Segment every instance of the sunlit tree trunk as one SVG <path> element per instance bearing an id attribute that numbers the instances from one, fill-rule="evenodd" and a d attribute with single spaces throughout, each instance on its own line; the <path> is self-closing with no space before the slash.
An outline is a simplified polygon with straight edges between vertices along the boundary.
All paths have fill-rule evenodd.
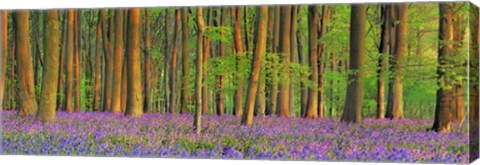
<path id="1" fill-rule="evenodd" d="M 465 16 L 460 12 L 456 12 L 455 14 L 454 12 L 453 29 L 453 39 L 454 43 L 453 48 L 453 53 L 456 54 L 462 54 L 461 50 L 463 47 L 463 42 L 466 31 L 466 25 L 465 27 L 463 22 L 462 24 L 463 19 Z M 462 84 L 464 84 L 464 81 L 458 81 L 453 85 L 454 91 L 453 99 L 455 99 L 455 103 L 454 114 L 453 113 L 454 119 L 452 119 L 456 122 L 462 122 L 464 119 L 465 114 L 464 109 L 464 88 Z M 464 58 L 459 58 L 461 59 L 455 59 L 455 66 L 461 66 L 462 70 L 461 73 L 465 73 L 466 72 L 463 68 Z M 455 8 L 462 7 L 462 4 L 456 4 Z"/>
<path id="2" fill-rule="evenodd" d="M 309 40 L 308 39 L 309 47 L 309 57 L 310 65 L 312 69 L 312 73 L 310 76 L 310 80 L 315 87 L 309 89 L 308 95 L 307 108 L 305 116 L 307 118 L 317 118 L 318 116 L 318 75 L 317 44 L 316 44 L 318 33 L 318 25 L 319 21 L 318 10 L 318 6 L 314 5 L 310 5 L 312 6 L 308 6 L 308 14 L 309 34 L 308 32 Z"/>
<path id="3" fill-rule="evenodd" d="M 440 26 L 439 33 L 438 66 L 437 70 L 438 80 L 440 87 L 437 91 L 437 95 L 435 108 L 435 112 L 434 123 L 431 129 L 435 131 L 444 133 L 452 131 L 451 123 L 453 119 L 453 114 L 454 110 L 453 103 L 455 100 L 450 96 L 454 95 L 454 88 L 444 87 L 452 84 L 452 80 L 448 76 L 452 70 L 452 56 L 456 55 L 452 53 L 453 45 L 452 43 L 453 39 L 453 24 L 452 7 L 452 3 L 440 3 L 439 5 L 440 15 L 439 28 Z"/>
<path id="4" fill-rule="evenodd" d="M 243 59 L 243 53 L 245 53 L 243 49 L 243 45 L 241 33 L 241 8 L 239 7 L 232 7 L 232 15 L 234 19 L 233 22 L 234 30 L 233 34 L 234 38 L 235 50 L 237 58 L 237 64 L 238 62 L 237 70 L 240 71 L 244 69 L 241 66 Z M 237 88 L 235 94 L 235 100 L 234 104 L 235 104 L 234 108 L 236 117 L 241 117 L 243 114 L 243 106 L 242 108 L 243 100 L 243 95 L 244 91 L 243 82 L 243 75 L 239 75 L 235 78 L 237 78 Z"/>
<path id="5" fill-rule="evenodd" d="M 280 43 L 281 63 L 284 65 L 290 65 L 290 44 L 291 20 L 291 16 L 292 6 L 281 6 L 281 11 L 280 32 Z M 291 115 L 289 109 L 289 95 L 290 97 L 289 86 L 290 82 L 289 78 L 290 72 L 288 67 L 282 67 L 280 77 L 280 87 L 279 96 L 278 109 L 281 117 L 290 117 Z"/>
<path id="6" fill-rule="evenodd" d="M 347 86 L 347 91 L 344 110 L 340 121 L 349 122 L 354 122 L 358 124 L 362 124 L 362 105 L 364 89 L 364 81 L 365 73 L 361 68 L 365 62 L 365 45 L 366 23 L 366 4 L 353 4 L 351 8 L 350 43 L 350 55 L 349 72 L 354 72 L 357 74 L 349 74 L 347 82 L 349 82 Z"/>
<path id="7" fill-rule="evenodd" d="M 251 64 L 252 71 L 249 78 L 249 84 L 247 92 L 246 111 L 243 115 L 241 123 L 244 125 L 251 125 L 253 122 L 254 108 L 255 98 L 257 94 L 258 83 L 261 69 L 262 65 L 262 61 L 263 55 L 266 51 L 267 26 L 268 16 L 268 6 L 263 6 L 257 7 L 257 23 L 256 28 L 255 43 L 253 57 Z"/>
<path id="8" fill-rule="evenodd" d="M 74 111 L 74 107 L 73 102 L 74 104 L 73 96 L 74 78 L 73 80 L 74 75 L 73 75 L 74 43 L 74 22 L 75 14 L 73 9 L 69 9 L 71 10 L 68 10 L 68 24 L 67 31 L 68 29 L 67 38 L 67 45 L 66 62 L 67 60 L 66 67 L 67 68 L 66 72 L 67 84 L 66 82 L 65 101 L 65 110 L 68 112 L 72 112 Z"/>
<path id="9" fill-rule="evenodd" d="M 126 110 L 125 112 L 127 116 L 136 117 L 143 115 L 143 103 L 142 88 L 141 69 L 140 62 L 141 64 L 140 51 L 140 45 L 141 27 L 142 23 L 141 18 L 141 9 L 137 8 L 129 9 L 128 16 L 128 27 L 126 66 L 127 64 L 127 99 Z"/>
<path id="10" fill-rule="evenodd" d="M 18 72 L 17 79 L 18 98 L 17 100 L 19 107 L 18 117 L 24 117 L 36 114 L 38 109 L 37 103 L 35 95 L 33 70 L 32 57 L 30 52 L 29 21 L 29 11 L 22 10 L 24 11 L 16 11 L 14 16 L 16 25 L 15 27 L 16 33 L 15 39 L 16 45 L 16 59 Z"/>
<path id="11" fill-rule="evenodd" d="M 278 68 L 275 67 L 277 66 L 273 66 L 272 69 L 272 74 L 271 76 L 273 79 L 271 83 L 270 89 L 270 100 L 269 109 L 268 107 L 269 112 L 268 115 L 272 116 L 276 114 L 277 113 L 278 85 L 278 76 L 279 76 L 278 72 Z M 280 31 L 280 10 L 281 6 L 276 6 L 274 16 L 275 14 L 275 19 L 273 29 L 273 53 L 279 53 Z M 273 61 L 271 62 L 275 63 L 277 62 Z"/>
<path id="12" fill-rule="evenodd" d="M 291 17 L 291 21 L 290 40 L 291 38 L 290 45 L 290 61 L 293 63 L 297 63 L 299 54 L 297 54 L 297 41 L 296 43 L 297 37 L 297 23 L 298 15 L 299 5 L 294 5 L 293 7 L 292 5 Z M 296 84 L 294 79 L 290 78 L 289 94 L 289 110 L 290 116 L 295 117 L 295 104 L 294 100 L 295 96 L 295 92 L 294 88 Z"/>
<path id="13" fill-rule="evenodd" d="M 123 52 L 123 9 L 115 9 L 114 22 L 115 20 L 115 42 L 113 60 L 113 75 L 111 103 L 111 112 L 115 114 L 120 114 L 121 112 L 121 94 L 122 74 Z"/>
<path id="14" fill-rule="evenodd" d="M 324 50 L 324 43 L 319 41 L 318 46 L 317 53 L 318 59 L 317 57 L 318 63 L 318 97 L 317 107 L 318 109 L 318 117 L 322 118 L 325 117 L 325 110 L 324 99 L 325 101 L 324 94 L 324 83 L 323 78 L 325 67 L 324 67 L 326 63 L 323 61 L 325 61 L 323 57 L 325 55 Z M 326 28 L 330 18 L 330 7 L 327 5 L 323 5 L 322 10 L 322 14 L 320 32 L 318 37 L 320 41 L 321 40 L 323 39 L 326 33 L 327 28 Z"/>
<path id="15" fill-rule="evenodd" d="M 44 28 L 45 36 L 45 61 L 43 73 L 43 77 L 42 88 L 39 107 L 37 119 L 38 118 L 40 121 L 47 122 L 54 120 L 56 115 L 56 96 L 58 88 L 58 79 L 59 61 L 60 31 L 59 27 L 58 14 L 56 10 L 50 10 L 45 12 L 45 30 Z"/>
<path id="16" fill-rule="evenodd" d="M 201 133 L 202 107 L 202 94 L 203 72 L 203 49 L 204 33 L 205 27 L 203 17 L 203 8 L 198 6 L 197 11 L 196 21 L 197 25 L 197 66 L 195 84 L 195 88 L 196 106 L 195 111 L 194 126 L 194 130 L 195 130 L 197 134 Z"/>
<path id="17" fill-rule="evenodd" d="M 180 105 L 181 103 L 181 113 L 184 114 L 188 113 L 188 107 L 187 109 L 188 104 L 189 92 L 188 85 L 189 87 L 189 76 L 190 78 L 189 71 L 189 57 L 188 42 L 189 38 L 188 27 L 188 7 L 187 9 L 186 7 L 181 9 L 181 14 L 182 34 L 182 48 L 183 76 L 182 80 L 183 80 L 181 91 L 182 91 Z"/>

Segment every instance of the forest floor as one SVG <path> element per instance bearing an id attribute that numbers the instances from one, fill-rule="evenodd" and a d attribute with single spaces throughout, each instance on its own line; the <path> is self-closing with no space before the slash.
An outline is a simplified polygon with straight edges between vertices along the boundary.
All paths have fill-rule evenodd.
<path id="1" fill-rule="evenodd" d="M 121 115 L 113 115 L 109 113 L 92 112 L 84 113 L 72 113 L 58 112 L 56 122 L 44 124 L 36 121 L 34 117 L 18 118 L 15 111 L 3 111 L 2 116 L 3 136 L 1 149 L 3 154 L 102 156 L 131 157 L 161 157 L 194 158 L 247 159 L 287 160 L 354 161 L 436 162 L 453 163 L 468 163 L 469 153 L 468 129 L 466 125 L 461 128 L 454 124 L 455 131 L 445 134 L 425 131 L 432 125 L 432 120 L 406 120 L 396 121 L 372 119 L 365 119 L 362 125 L 343 124 L 333 119 L 311 119 L 268 117 L 255 117 L 253 126 L 240 126 L 240 119 L 232 116 L 203 115 L 203 129 L 201 134 L 196 134 L 192 131 L 193 115 L 146 114 L 139 118 L 128 118 Z"/>

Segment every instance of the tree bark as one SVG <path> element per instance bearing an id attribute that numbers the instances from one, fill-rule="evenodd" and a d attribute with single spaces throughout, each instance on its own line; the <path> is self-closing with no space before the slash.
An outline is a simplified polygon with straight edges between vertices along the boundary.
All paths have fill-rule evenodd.
<path id="1" fill-rule="evenodd" d="M 6 69 L 7 63 L 6 63 L 8 55 L 8 15 L 7 11 L 1 11 L 0 19 L 0 38 L 0 44 L 1 48 L 0 57 L 0 104 L 0 112 L 3 110 L 4 106 L 5 87 L 6 85 L 5 81 L 6 79 Z"/>
<path id="2" fill-rule="evenodd" d="M 197 65 L 196 76 L 195 85 L 196 107 L 196 109 L 194 121 L 194 129 L 198 135 L 201 133 L 201 129 L 202 109 L 202 96 L 203 68 L 203 47 L 204 33 L 205 27 L 203 17 L 203 8 L 198 6 L 197 11 L 196 21 L 197 25 Z"/>
<path id="3" fill-rule="evenodd" d="M 437 71 L 438 78 L 437 79 L 440 87 L 437 91 L 437 95 L 435 108 L 435 112 L 434 123 L 431 129 L 437 132 L 445 133 L 452 131 L 451 123 L 453 119 L 453 109 L 456 107 L 453 107 L 455 100 L 451 97 L 455 92 L 453 88 L 445 87 L 451 85 L 452 85 L 452 81 L 447 74 L 452 70 L 452 56 L 456 55 L 452 53 L 453 45 L 452 43 L 453 39 L 453 24 L 452 7 L 452 3 L 439 3 L 440 16 L 439 27 L 440 27 L 439 32 L 438 64 Z"/>
<path id="4" fill-rule="evenodd" d="M 386 60 L 388 56 L 390 48 L 390 42 L 389 44 L 390 36 L 390 27 L 391 22 L 390 11 L 390 6 L 388 5 L 381 5 L 381 18 L 383 22 L 381 26 L 381 38 L 380 45 L 379 49 L 380 55 L 378 59 L 377 72 L 377 118 L 383 119 L 385 116 L 385 83 L 384 79 L 385 73 Z"/>
<path id="5" fill-rule="evenodd" d="M 127 116 L 138 117 L 143 115 L 143 106 L 142 85 L 140 59 L 140 45 L 141 27 L 142 23 L 141 18 L 141 9 L 137 8 L 129 9 L 128 16 L 128 21 L 127 56 L 126 65 L 127 63 L 127 99 L 126 110 L 125 112 Z"/>
<path id="6" fill-rule="evenodd" d="M 150 112 L 150 106 L 149 108 L 150 98 L 150 94 L 151 86 L 150 81 L 151 61 L 150 48 L 151 50 L 151 41 L 150 34 L 151 36 L 150 21 L 150 14 L 148 9 L 145 9 L 145 36 L 144 40 L 145 46 L 144 70 L 143 88 L 145 93 L 144 94 L 143 110 L 146 113 Z"/>
<path id="7" fill-rule="evenodd" d="M 177 75 L 176 77 L 177 69 L 177 59 L 179 43 L 180 35 L 180 20 L 181 12 L 179 8 L 175 9 L 175 28 L 173 48 L 171 59 L 171 64 L 170 85 L 170 100 L 169 113 L 173 114 L 176 110 L 177 90 L 176 86 L 177 82 Z"/>
<path id="8" fill-rule="evenodd" d="M 280 34 L 281 38 L 280 43 L 281 63 L 284 65 L 281 69 L 282 74 L 280 76 L 280 84 L 279 99 L 278 108 L 280 117 L 291 117 L 289 110 L 289 99 L 290 95 L 289 88 L 290 82 L 288 76 L 290 73 L 289 68 L 284 66 L 290 65 L 290 44 L 291 20 L 291 16 L 292 6 L 282 6 L 281 12 L 280 29 Z"/>
<path id="9" fill-rule="evenodd" d="M 82 78 L 80 72 L 80 66 L 81 68 L 80 59 L 80 36 L 81 38 L 80 30 L 81 32 L 80 19 L 81 12 L 82 11 L 79 10 L 75 11 L 75 18 L 74 25 L 75 23 L 74 32 L 74 75 L 75 87 L 74 91 L 75 99 L 75 104 L 74 108 L 75 112 L 80 112 L 81 110 L 81 87 L 82 83 L 81 82 Z"/>
<path id="10" fill-rule="evenodd" d="M 102 27 L 102 35 L 104 55 L 105 59 L 106 67 L 104 70 L 104 77 L 103 106 L 103 111 L 110 111 L 111 109 L 111 102 L 112 86 L 113 74 L 112 76 L 113 70 L 113 57 L 111 51 L 112 53 L 110 46 L 110 40 L 107 35 L 108 31 L 106 21 L 106 12 L 105 10 L 101 10 L 101 18 L 100 16 Z"/>
<path id="11" fill-rule="evenodd" d="M 403 77 L 403 58 L 405 52 L 406 40 L 407 25 L 408 11 L 408 4 L 404 3 L 402 4 L 395 5 L 395 10 L 398 22 L 396 30 L 395 44 L 394 51 L 392 71 L 393 73 L 393 85 L 390 89 L 389 93 L 391 93 L 392 97 L 390 102 L 388 106 L 392 108 L 392 116 L 388 116 L 389 118 L 394 119 L 404 119 L 403 108 L 403 85 L 402 81 Z"/>
<path id="12" fill-rule="evenodd" d="M 237 58 L 237 70 L 240 71 L 244 69 L 241 66 L 243 59 L 244 54 L 242 38 L 241 34 L 241 8 L 239 7 L 233 7 L 232 10 L 232 14 L 234 19 L 233 22 L 234 30 L 233 34 L 234 38 L 235 50 Z M 243 75 L 239 75 L 235 78 L 237 78 L 237 88 L 235 94 L 235 104 L 234 109 L 236 118 L 237 117 L 241 117 L 243 114 L 243 95 L 244 91 L 243 82 Z"/>
<path id="13" fill-rule="evenodd" d="M 224 75 L 220 75 L 218 78 L 219 84 L 219 91 L 217 94 L 216 98 L 217 108 L 216 106 L 217 111 L 217 115 L 219 115 L 220 116 L 225 114 L 225 92 L 224 94 L 225 79 Z M 225 27 L 226 25 L 227 8 L 226 7 L 222 7 L 221 9 L 220 24 L 221 27 Z M 224 42 L 220 42 L 219 47 L 220 45 L 220 58 L 223 58 L 225 55 L 225 47 L 226 47 Z M 226 37 L 223 31 L 220 34 L 222 38 Z"/>
<path id="14" fill-rule="evenodd" d="M 351 10 L 350 40 L 350 61 L 349 72 L 354 72 L 357 74 L 349 74 L 348 77 L 347 93 L 346 95 L 344 111 L 341 118 L 341 121 L 346 122 L 354 122 L 358 124 L 362 124 L 362 104 L 364 91 L 364 80 L 365 74 L 361 67 L 365 64 L 365 45 L 366 23 L 366 4 L 353 4 Z"/>
<path id="15" fill-rule="evenodd" d="M 316 42 L 317 42 L 318 31 L 317 29 L 319 21 L 318 10 L 318 6 L 314 5 L 308 7 L 308 12 L 309 34 L 308 32 L 309 40 L 309 53 L 310 65 L 312 69 L 312 74 L 310 75 L 310 79 L 314 85 L 313 84 L 313 88 L 309 89 L 308 95 L 307 108 L 305 117 L 308 118 L 317 118 L 318 116 L 318 85 L 317 87 L 318 81 L 318 73 L 317 46 Z"/>
<path id="16" fill-rule="evenodd" d="M 121 96 L 122 78 L 122 74 L 123 52 L 123 9 L 115 9 L 115 13 L 114 17 L 115 23 L 115 43 L 113 59 L 113 75 L 111 103 L 111 112 L 115 114 L 120 114 L 121 112 Z"/>
<path id="17" fill-rule="evenodd" d="M 18 97 L 17 101 L 19 106 L 18 117 L 24 117 L 36 114 L 38 109 L 37 103 L 35 95 L 33 70 L 32 57 L 30 52 L 29 21 L 29 11 L 22 10 L 24 11 L 16 11 L 15 16 L 14 15 L 16 26 L 15 25 L 16 35 L 15 37 L 16 41 L 16 55 L 18 75 L 17 79 Z"/>
<path id="18" fill-rule="evenodd" d="M 101 26 L 101 21 L 102 20 L 98 19 L 97 24 L 96 38 L 95 57 L 95 71 L 94 90 L 94 111 L 100 111 L 101 105 L 101 88 L 102 68 L 101 45 L 101 35 L 102 31 Z M 99 11 L 99 16 L 101 16 L 100 13 Z"/>
<path id="19" fill-rule="evenodd" d="M 59 27 L 58 14 L 56 10 L 50 10 L 45 12 L 45 30 L 44 28 L 45 36 L 45 41 L 47 41 L 45 44 L 45 63 L 43 73 L 42 91 L 41 94 L 39 108 L 37 117 L 40 121 L 45 122 L 49 122 L 54 120 L 56 115 L 56 110 L 55 112 L 57 98 L 56 96 L 58 88 L 58 79 L 59 61 L 60 31 Z"/>
<path id="20" fill-rule="evenodd" d="M 67 40 L 67 56 L 66 54 L 67 62 L 67 66 L 66 64 L 67 70 L 66 75 L 67 79 L 65 95 L 65 110 L 68 112 L 72 112 L 74 111 L 74 107 L 73 103 L 74 103 L 73 97 L 74 77 L 73 69 L 74 49 L 74 22 L 75 14 L 73 9 L 69 9 L 71 10 L 68 10 L 68 24 L 67 31 L 68 29 Z"/>
<path id="21" fill-rule="evenodd" d="M 268 16 L 268 6 L 263 6 L 258 7 L 257 12 L 257 20 L 255 41 L 256 41 L 254 50 L 253 59 L 251 63 L 252 69 L 249 80 L 249 86 L 247 92 L 247 99 L 245 107 L 247 108 L 245 113 L 244 113 L 241 121 L 242 125 L 252 125 L 253 121 L 254 105 L 257 92 L 259 78 L 262 65 L 262 61 L 263 55 L 266 51 L 267 26 Z"/>

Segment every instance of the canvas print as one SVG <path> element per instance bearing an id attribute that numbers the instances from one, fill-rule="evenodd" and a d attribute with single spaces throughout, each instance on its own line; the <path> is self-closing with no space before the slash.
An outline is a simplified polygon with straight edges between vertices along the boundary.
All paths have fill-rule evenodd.
<path id="1" fill-rule="evenodd" d="M 384 162 L 439 163 L 469 163 L 478 158 L 478 100 L 479 9 L 472 2 L 455 2 L 327 4 L 315 4 L 173 7 L 0 10 L 0 63 L 1 155 L 42 155 L 158 158 L 182 158 L 250 160 Z"/>

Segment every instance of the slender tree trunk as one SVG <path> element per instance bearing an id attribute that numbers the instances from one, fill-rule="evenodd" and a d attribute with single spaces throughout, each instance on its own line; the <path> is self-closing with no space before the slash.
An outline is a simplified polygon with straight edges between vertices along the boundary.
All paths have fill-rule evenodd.
<path id="1" fill-rule="evenodd" d="M 128 88 L 127 83 L 128 85 L 127 72 L 127 64 L 126 57 L 125 57 L 123 61 L 122 78 L 121 101 L 121 109 L 122 113 L 125 113 L 127 100 L 127 92 Z M 125 55 L 126 56 L 126 52 Z"/>
<path id="2" fill-rule="evenodd" d="M 176 74 L 177 72 L 177 59 L 180 35 L 180 18 L 181 12 L 179 8 L 175 9 L 175 30 L 173 42 L 173 49 L 171 59 L 171 64 L 170 85 L 170 100 L 169 113 L 173 114 L 176 110 L 176 106 L 177 90 L 176 86 L 177 78 Z"/>
<path id="3" fill-rule="evenodd" d="M 313 88 L 309 89 L 308 95 L 307 108 L 305 117 L 308 118 L 317 118 L 318 116 L 318 85 L 317 87 L 318 81 L 318 75 L 317 44 L 316 44 L 318 33 L 318 29 L 317 29 L 319 21 L 318 12 L 318 6 L 314 5 L 308 7 L 308 12 L 309 34 L 308 32 L 309 40 L 309 57 L 310 65 L 312 69 L 312 74 L 310 75 L 310 79 L 314 85 L 313 84 Z"/>
<path id="4" fill-rule="evenodd" d="M 241 121 L 242 125 L 252 125 L 253 121 L 254 105 L 257 92 L 259 78 L 262 65 L 262 61 L 263 55 L 266 51 L 267 26 L 268 16 L 268 6 L 263 5 L 257 8 L 257 20 L 255 40 L 255 45 L 254 50 L 253 59 L 251 63 L 252 72 L 251 72 L 249 80 L 249 84 L 247 92 L 247 99 L 245 107 L 247 108 L 245 113 L 244 113 Z"/>
<path id="5" fill-rule="evenodd" d="M 381 34 L 381 40 L 379 49 L 380 55 L 378 59 L 377 72 L 377 118 L 383 119 L 385 116 L 385 86 L 384 75 L 386 64 L 387 58 L 389 53 L 390 45 L 389 41 L 390 39 L 390 26 L 391 22 L 390 11 L 390 6 L 386 5 L 382 5 L 381 8 L 381 17 L 383 21 L 383 22 L 381 26 L 382 29 Z"/>
<path id="6" fill-rule="evenodd" d="M 345 122 L 354 122 L 358 124 L 362 124 L 362 107 L 364 83 L 364 79 L 365 73 L 361 68 L 365 62 L 365 45 L 366 23 L 366 4 L 354 4 L 351 9 L 350 44 L 350 62 L 349 71 L 355 72 L 357 74 L 349 74 L 348 77 L 347 93 L 345 101 L 345 105 L 341 120 Z"/>
<path id="7" fill-rule="evenodd" d="M 204 37 L 203 59 L 202 63 L 203 69 L 202 77 L 203 75 L 203 81 L 206 81 L 207 79 L 207 71 L 208 71 L 206 67 L 207 65 L 208 59 L 210 55 L 210 44 L 211 40 L 210 37 Z M 210 113 L 209 104 L 209 93 L 207 83 L 202 83 L 202 108 L 203 114 L 208 114 Z M 211 24 L 211 10 L 213 9 L 209 8 L 211 9 L 207 9 L 207 19 L 206 26 L 210 26 Z"/>
<path id="8" fill-rule="evenodd" d="M 15 40 L 16 38 L 16 55 L 18 74 L 17 80 L 18 96 L 18 100 L 17 100 L 19 107 L 18 117 L 24 117 L 36 114 L 38 109 L 35 95 L 33 70 L 32 57 L 30 51 L 29 23 L 29 11 L 22 10 L 24 11 L 16 11 L 14 16 L 16 25 L 15 27 L 16 33 Z"/>
<path id="9" fill-rule="evenodd" d="M 325 68 L 325 65 L 323 57 L 325 53 L 324 52 L 324 43 L 319 41 L 318 46 L 317 53 L 318 59 L 317 57 L 318 63 L 318 90 L 319 88 L 318 95 L 318 100 L 317 104 L 318 106 L 318 117 L 322 118 L 325 117 L 324 92 L 324 85 L 323 76 Z M 323 39 L 326 33 L 327 28 L 326 27 L 327 22 L 329 22 L 330 12 L 329 6 L 325 5 L 323 5 L 322 9 L 322 13 L 321 24 L 319 36 L 318 35 L 319 40 Z"/>
<path id="10" fill-rule="evenodd" d="M 171 56 L 169 46 L 169 38 L 170 40 L 169 34 L 170 14 L 169 9 L 166 9 L 165 20 L 165 25 L 164 32 L 165 36 L 164 49 L 169 55 L 166 55 L 164 61 L 164 71 L 165 69 L 164 78 L 164 84 L 165 82 L 164 89 L 165 107 L 165 112 L 169 112 L 170 108 L 168 108 L 172 105 L 170 105 L 171 101 L 170 100 L 172 99 L 170 93 L 171 93 L 170 88 L 170 75 L 171 70 L 169 65 L 171 60 L 170 61 Z M 155 75 L 151 77 L 155 77 L 157 75 Z M 153 86 L 155 86 L 155 84 L 150 85 Z"/>
<path id="11" fill-rule="evenodd" d="M 234 19 L 233 23 L 234 27 L 234 32 L 233 32 L 235 48 L 237 59 L 238 67 L 237 65 L 237 70 L 244 70 L 241 66 L 243 59 L 244 53 L 242 41 L 241 30 L 241 8 L 239 7 L 233 7 L 232 10 L 232 14 Z M 235 106 L 234 108 L 236 117 L 241 117 L 243 114 L 243 109 L 242 105 L 243 99 L 243 89 L 244 91 L 243 82 L 243 76 L 238 74 L 237 79 L 237 88 L 235 94 Z"/>
<path id="12" fill-rule="evenodd" d="M 38 119 L 43 122 L 48 122 L 54 120 L 56 115 L 56 104 L 58 85 L 59 54 L 60 38 L 60 31 L 59 27 L 58 14 L 56 10 L 50 10 L 45 12 L 45 30 L 44 28 L 45 36 L 45 41 L 47 41 L 45 44 L 45 63 L 43 72 L 42 93 L 41 91 L 40 103 L 38 113 Z"/>
<path id="13" fill-rule="evenodd" d="M 68 26 L 67 21 L 68 15 L 68 11 L 64 11 L 64 16 L 63 16 L 61 32 L 62 33 L 61 40 L 62 45 L 60 51 L 60 60 L 58 84 L 57 103 L 56 110 L 65 109 L 64 104 L 65 106 L 65 98 L 61 96 L 66 92 L 64 91 L 66 91 L 64 83 L 65 83 L 65 65 L 67 57 L 66 58 L 67 38 Z"/>
<path id="14" fill-rule="evenodd" d="M 394 60 L 396 59 L 393 57 L 396 43 L 396 33 L 397 25 L 398 24 L 394 23 L 398 21 L 395 5 L 396 4 L 389 4 L 389 9 L 391 23 L 390 28 L 389 47 L 390 47 L 389 54 L 389 58 L 388 60 L 390 72 L 393 72 L 395 64 Z M 387 109 L 385 116 L 385 118 L 393 118 L 393 105 L 394 97 L 393 88 L 394 76 L 390 75 L 389 78 L 388 88 Z"/>
<path id="15" fill-rule="evenodd" d="M 195 130 L 197 134 L 201 133 L 202 107 L 202 96 L 203 68 L 203 49 L 204 33 L 205 27 L 203 17 L 203 8 L 198 6 L 197 11 L 197 15 L 196 19 L 197 27 L 197 65 L 195 85 L 196 107 L 196 109 L 194 121 L 194 130 Z"/>
<path id="16" fill-rule="evenodd" d="M 101 102 L 101 86 L 102 68 L 101 52 L 101 31 L 102 33 L 101 26 L 101 21 L 99 18 L 97 24 L 96 39 L 95 58 L 95 80 L 94 85 L 94 109 L 95 111 L 99 111 L 100 110 Z M 100 17 L 100 13 L 99 11 L 99 15 Z"/>
<path id="17" fill-rule="evenodd" d="M 74 45 L 74 22 L 75 14 L 73 9 L 68 10 L 68 26 L 67 31 L 68 29 L 67 44 L 67 53 L 66 57 L 67 59 L 67 63 L 66 68 L 67 66 L 67 71 L 66 75 L 67 79 L 66 87 L 67 89 L 65 92 L 65 103 L 66 101 L 65 110 L 68 112 L 72 112 L 74 111 L 74 107 L 73 103 L 74 103 L 73 97 L 74 77 L 73 73 Z"/>
<path id="18" fill-rule="evenodd" d="M 6 82 L 5 84 L 6 76 L 6 69 L 7 63 L 6 63 L 8 55 L 8 15 L 7 11 L 1 11 L 0 14 L 0 23 L 0 38 L 0 44 L 1 48 L 0 57 L 0 104 L 0 112 L 3 110 L 4 106 L 4 100 L 5 90 Z"/>
<path id="19" fill-rule="evenodd" d="M 141 64 L 140 51 L 140 45 L 141 27 L 142 23 L 141 18 L 141 9 L 137 8 L 129 9 L 128 16 L 128 21 L 127 56 L 126 65 L 127 63 L 127 101 L 125 115 L 133 117 L 138 117 L 143 115 L 143 101 L 142 90 L 141 69 L 140 62 Z"/>
<path id="20" fill-rule="evenodd" d="M 151 112 L 150 111 L 150 106 L 149 108 L 150 100 L 150 92 L 151 86 L 150 82 L 151 60 L 150 50 L 151 48 L 151 40 L 150 35 L 151 37 L 150 22 L 150 14 L 148 9 L 145 9 L 145 39 L 144 44 L 145 42 L 145 47 L 144 70 L 144 75 L 145 75 L 143 80 L 144 84 L 143 86 L 145 94 L 144 95 L 144 106 L 143 104 L 144 109 L 143 109 L 145 113 Z"/>
<path id="21" fill-rule="evenodd" d="M 292 5 L 291 17 L 291 21 L 290 40 L 291 38 L 290 47 L 290 60 L 293 64 L 298 62 L 297 41 L 296 43 L 297 33 L 297 21 L 299 5 L 294 5 L 293 7 Z M 290 116 L 295 117 L 295 104 L 294 100 L 295 96 L 295 92 L 294 88 L 296 83 L 295 84 L 294 79 L 290 78 L 290 82 L 289 91 L 290 95 L 289 96 L 289 108 Z"/>
<path id="22" fill-rule="evenodd" d="M 111 51 L 112 53 L 110 46 L 110 39 L 107 35 L 108 31 L 106 21 L 106 12 L 105 10 L 101 10 L 101 18 L 100 16 L 102 27 L 102 32 L 103 47 L 106 65 L 105 66 L 104 72 L 105 78 L 104 76 L 103 106 L 103 111 L 110 111 L 111 109 L 111 101 L 112 87 L 113 81 L 112 83 L 113 77 L 113 57 Z"/>
<path id="23" fill-rule="evenodd" d="M 453 28 L 452 3 L 439 3 L 440 16 L 439 27 L 440 27 L 439 32 L 438 66 L 437 70 L 438 80 L 440 87 L 437 91 L 437 96 L 435 108 L 435 112 L 434 123 L 431 129 L 435 131 L 444 133 L 452 131 L 451 124 L 453 119 L 454 105 L 455 100 L 451 97 L 455 92 L 453 88 L 446 88 L 445 86 L 451 85 L 452 81 L 447 74 L 453 69 L 451 65 L 453 65 L 452 56 L 456 55 L 452 53 L 453 45 L 452 43 L 453 39 Z"/>
<path id="24" fill-rule="evenodd" d="M 181 10 L 181 14 L 182 34 L 182 46 L 183 76 L 182 81 L 183 79 L 182 87 L 181 92 L 182 90 L 181 101 L 181 113 L 184 114 L 188 113 L 188 107 L 187 109 L 188 104 L 189 92 L 188 86 L 189 88 L 189 76 L 190 78 L 189 69 L 189 57 L 188 42 L 189 38 L 188 31 L 188 8 L 182 8 Z"/>
<path id="25" fill-rule="evenodd" d="M 82 79 L 80 73 L 80 65 L 81 67 L 80 60 L 80 38 L 81 36 L 80 31 L 81 29 L 79 17 L 81 13 L 82 12 L 78 10 L 76 11 L 75 12 L 75 18 L 74 25 L 75 23 L 74 32 L 74 75 L 75 87 L 74 91 L 75 103 L 74 109 L 76 113 L 81 111 L 81 81 Z"/>

